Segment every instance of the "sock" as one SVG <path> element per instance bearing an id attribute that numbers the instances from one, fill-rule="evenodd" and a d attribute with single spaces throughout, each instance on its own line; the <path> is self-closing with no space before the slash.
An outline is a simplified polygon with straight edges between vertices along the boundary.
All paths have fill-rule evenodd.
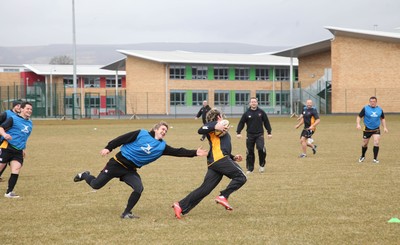
<path id="1" fill-rule="evenodd" d="M 11 174 L 10 178 L 8 182 L 8 188 L 6 192 L 7 193 L 12 192 L 17 182 L 19 175 L 20 174 Z"/>
<path id="2" fill-rule="evenodd" d="M 374 159 L 378 159 L 377 158 L 379 150 L 379 146 L 374 146 L 373 149 Z"/>
<path id="3" fill-rule="evenodd" d="M 369 147 L 362 147 L 362 153 L 361 157 L 365 157 L 365 154 L 368 148 Z"/>

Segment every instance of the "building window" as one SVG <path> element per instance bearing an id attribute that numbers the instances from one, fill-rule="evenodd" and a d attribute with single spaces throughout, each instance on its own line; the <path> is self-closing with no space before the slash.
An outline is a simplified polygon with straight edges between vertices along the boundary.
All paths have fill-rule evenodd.
<path id="1" fill-rule="evenodd" d="M 270 106 L 271 102 L 270 99 L 270 95 L 268 91 L 258 91 L 257 93 L 256 91 L 256 96 L 258 100 L 259 105 L 262 106 Z"/>
<path id="2" fill-rule="evenodd" d="M 236 106 L 247 105 L 249 103 L 250 93 L 251 92 L 236 92 L 235 95 L 235 104 Z"/>
<path id="3" fill-rule="evenodd" d="M 86 98 L 85 99 L 85 108 L 99 108 L 100 106 L 100 98 L 98 97 L 88 97 Z"/>
<path id="4" fill-rule="evenodd" d="M 249 68 L 243 67 L 239 67 L 235 68 L 235 80 L 249 80 Z"/>
<path id="5" fill-rule="evenodd" d="M 100 86 L 100 78 L 98 77 L 85 77 L 84 80 L 84 87 L 87 88 L 89 87 L 94 88 L 99 88 Z"/>
<path id="6" fill-rule="evenodd" d="M 229 78 L 228 72 L 228 68 L 226 67 L 214 67 L 214 79 L 217 80 L 228 80 Z"/>
<path id="7" fill-rule="evenodd" d="M 290 94 L 288 93 L 277 93 L 276 96 L 276 106 L 284 106 L 289 107 L 289 102 Z"/>
<path id="8" fill-rule="evenodd" d="M 9 68 L 4 68 L 3 72 L 4 70 L 4 72 L 13 73 L 18 73 L 19 71 L 19 69 Z"/>
<path id="9" fill-rule="evenodd" d="M 217 106 L 224 106 L 229 105 L 229 91 L 216 91 L 214 94 L 214 105 Z"/>
<path id="10" fill-rule="evenodd" d="M 175 106 L 182 106 L 186 105 L 186 94 L 185 92 L 175 91 L 170 93 L 170 105 Z"/>
<path id="11" fill-rule="evenodd" d="M 106 80 L 106 88 L 115 88 L 115 77 L 107 77 Z M 118 78 L 118 87 L 121 88 L 122 86 L 122 79 L 120 78 Z"/>
<path id="12" fill-rule="evenodd" d="M 255 79 L 258 80 L 269 80 L 269 68 L 265 67 L 259 67 L 261 68 L 256 68 L 255 71 Z"/>
<path id="13" fill-rule="evenodd" d="M 107 96 L 106 99 L 106 107 L 109 108 L 116 108 L 116 103 L 115 96 Z"/>
<path id="14" fill-rule="evenodd" d="M 298 81 L 298 68 L 294 68 L 294 81 Z"/>
<path id="15" fill-rule="evenodd" d="M 276 80 L 279 81 L 289 81 L 290 79 L 290 75 L 289 68 L 276 68 L 275 70 L 276 76 Z"/>
<path id="16" fill-rule="evenodd" d="M 192 66 L 192 79 L 200 80 L 204 80 L 208 78 L 208 67 L 206 66 Z"/>
<path id="17" fill-rule="evenodd" d="M 202 105 L 202 103 L 203 101 L 208 99 L 208 94 L 209 93 L 205 92 L 195 91 L 197 92 L 192 92 L 192 102 L 194 106 L 198 106 Z"/>
<path id="18" fill-rule="evenodd" d="M 185 66 L 183 66 L 171 65 L 169 70 L 170 72 L 170 79 L 185 79 Z"/>
<path id="19" fill-rule="evenodd" d="M 64 86 L 67 87 L 72 87 L 74 86 L 73 81 L 73 77 L 65 77 L 63 78 Z M 78 83 L 78 77 L 77 79 L 77 85 Z"/>
<path id="20" fill-rule="evenodd" d="M 73 98 L 71 97 L 65 97 L 65 108 L 73 108 Z M 80 107 L 80 100 L 79 96 L 76 100 L 77 102 L 76 107 Z"/>

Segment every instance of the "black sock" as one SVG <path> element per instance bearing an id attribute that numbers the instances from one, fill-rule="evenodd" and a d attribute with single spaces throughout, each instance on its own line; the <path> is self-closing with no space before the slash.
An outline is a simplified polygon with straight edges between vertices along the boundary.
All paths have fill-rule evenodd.
<path id="1" fill-rule="evenodd" d="M 365 154 L 368 148 L 369 147 L 362 147 L 362 153 L 361 157 L 365 157 Z"/>
<path id="2" fill-rule="evenodd" d="M 379 150 L 379 146 L 374 146 L 373 149 L 374 159 L 378 159 L 377 158 Z"/>
<path id="3" fill-rule="evenodd" d="M 11 174 L 10 178 L 8 182 L 8 188 L 6 192 L 7 193 L 8 193 L 12 192 L 17 182 L 19 174 Z"/>

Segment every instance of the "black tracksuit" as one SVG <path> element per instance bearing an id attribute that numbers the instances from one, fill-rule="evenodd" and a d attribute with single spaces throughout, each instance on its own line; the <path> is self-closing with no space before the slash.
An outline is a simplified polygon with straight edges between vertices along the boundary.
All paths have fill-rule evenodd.
<path id="1" fill-rule="evenodd" d="M 221 191 L 221 195 L 228 199 L 229 195 L 244 185 L 247 179 L 241 167 L 233 160 L 234 156 L 231 153 L 232 148 L 230 135 L 228 133 L 221 137 L 219 137 L 214 134 L 216 121 L 207 123 L 198 130 L 198 134 L 206 134 L 210 145 L 210 150 L 207 157 L 207 162 L 208 168 L 203 182 L 200 187 L 197 188 L 179 202 L 179 204 L 182 209 L 182 214 L 186 214 L 192 209 L 217 186 L 224 175 L 231 179 L 231 181 L 228 185 L 225 190 Z"/>
<path id="2" fill-rule="evenodd" d="M 266 163 L 266 156 L 267 154 L 265 146 L 264 135 L 264 126 L 267 131 L 268 135 L 272 133 L 272 129 L 267 115 L 264 110 L 263 110 L 258 107 L 255 111 L 250 108 L 243 114 L 238 124 L 237 129 L 237 134 L 240 134 L 246 123 L 247 127 L 246 131 L 247 133 L 246 144 L 247 151 L 246 158 L 246 167 L 248 171 L 252 172 L 254 169 L 255 155 L 254 148 L 255 144 L 258 151 L 259 159 L 259 166 L 264 167 Z"/>

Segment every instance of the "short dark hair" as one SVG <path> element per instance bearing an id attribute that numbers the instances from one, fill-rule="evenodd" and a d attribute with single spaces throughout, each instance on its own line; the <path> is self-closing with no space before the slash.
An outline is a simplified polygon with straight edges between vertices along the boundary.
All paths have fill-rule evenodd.
<path id="1" fill-rule="evenodd" d="M 373 96 L 368 99 L 371 100 L 373 99 L 377 101 L 377 97 Z"/>
<path id="2" fill-rule="evenodd" d="M 160 122 L 154 125 L 152 129 L 152 131 L 159 129 L 161 126 L 165 126 L 168 130 L 169 128 L 169 127 L 167 123 L 168 122 L 162 121 L 160 121 Z"/>
<path id="3" fill-rule="evenodd" d="M 33 106 L 32 103 L 31 103 L 27 101 L 23 101 L 21 104 L 21 108 L 25 108 L 26 104 L 27 105 Z"/>
<path id="4" fill-rule="evenodd" d="M 216 108 L 212 108 L 208 113 L 207 111 L 206 118 L 206 122 L 216 121 L 218 120 L 218 116 L 224 117 L 224 115 L 220 110 Z"/>
<path id="5" fill-rule="evenodd" d="M 12 108 L 16 107 L 17 105 L 21 105 L 23 101 L 19 99 L 15 100 L 12 102 Z"/>

